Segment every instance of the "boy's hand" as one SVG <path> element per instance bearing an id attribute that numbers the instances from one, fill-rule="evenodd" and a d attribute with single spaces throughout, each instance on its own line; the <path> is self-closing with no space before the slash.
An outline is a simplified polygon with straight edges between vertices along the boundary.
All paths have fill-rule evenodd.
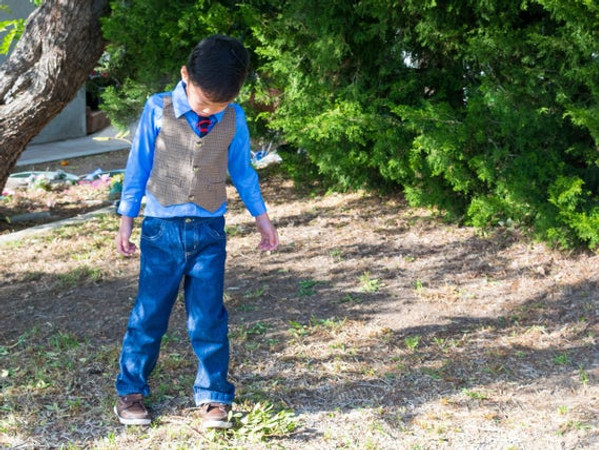
<path id="1" fill-rule="evenodd" d="M 116 246 L 117 252 L 127 257 L 132 255 L 137 249 L 136 245 L 129 240 L 131 236 L 133 228 L 133 218 L 131 217 L 121 216 L 121 220 L 119 229 L 116 238 Z"/>
<path id="2" fill-rule="evenodd" d="M 277 232 L 275 228 L 268 217 L 267 213 L 263 214 L 255 218 L 256 222 L 256 226 L 261 236 L 261 240 L 258 246 L 259 249 L 265 251 L 275 250 L 279 244 L 279 240 Z"/>

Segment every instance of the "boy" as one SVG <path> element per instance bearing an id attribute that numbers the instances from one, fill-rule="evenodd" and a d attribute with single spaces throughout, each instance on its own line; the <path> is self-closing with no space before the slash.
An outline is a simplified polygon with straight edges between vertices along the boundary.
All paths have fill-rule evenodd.
<path id="1" fill-rule="evenodd" d="M 194 399 L 205 427 L 229 428 L 228 416 L 234 397 L 234 387 L 227 379 L 229 357 L 228 316 L 223 303 L 225 248 L 224 214 L 226 210 L 225 180 L 228 172 L 245 205 L 255 219 L 261 239 L 258 247 L 262 250 L 275 250 L 279 244 L 278 235 L 267 214 L 256 174 L 250 164 L 249 134 L 243 111 L 240 106 L 231 102 L 238 94 L 247 74 L 249 63 L 248 53 L 238 40 L 216 34 L 202 40 L 193 50 L 181 72 L 182 79 L 173 91 L 151 96 L 145 105 L 130 152 L 119 210 L 121 222 L 116 238 L 117 251 L 126 256 L 132 255 L 137 248 L 130 240 L 134 217 L 138 216 L 142 197 L 147 196 L 141 233 L 141 255 L 138 296 L 130 316 L 120 358 L 120 372 L 115 380 L 118 397 L 115 411 L 121 424 L 146 425 L 152 421 L 142 401 L 149 393 L 148 378 L 157 361 L 161 339 L 167 329 L 169 318 L 180 284 L 183 278 L 188 332 L 199 365 L 194 385 Z"/>

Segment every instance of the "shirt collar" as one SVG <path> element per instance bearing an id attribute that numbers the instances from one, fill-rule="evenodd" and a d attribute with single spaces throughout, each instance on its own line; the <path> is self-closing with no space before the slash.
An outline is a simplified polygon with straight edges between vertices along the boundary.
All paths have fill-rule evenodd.
<path id="1" fill-rule="evenodd" d="M 180 80 L 176 86 L 172 93 L 172 99 L 174 112 L 176 118 L 179 118 L 187 113 L 192 113 L 197 115 L 190 107 L 185 88 L 186 86 L 184 81 Z M 217 122 L 220 122 L 223 116 L 225 111 L 224 110 L 220 112 L 211 116 L 211 117 L 215 118 Z"/>

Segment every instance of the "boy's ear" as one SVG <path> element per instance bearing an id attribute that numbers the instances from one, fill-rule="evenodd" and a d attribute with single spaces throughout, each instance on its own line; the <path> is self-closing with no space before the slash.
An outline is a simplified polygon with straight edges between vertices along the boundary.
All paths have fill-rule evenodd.
<path id="1" fill-rule="evenodd" d="M 184 64 L 181 68 L 181 76 L 183 80 L 187 85 L 188 83 L 188 74 L 187 69 L 185 65 Z"/>

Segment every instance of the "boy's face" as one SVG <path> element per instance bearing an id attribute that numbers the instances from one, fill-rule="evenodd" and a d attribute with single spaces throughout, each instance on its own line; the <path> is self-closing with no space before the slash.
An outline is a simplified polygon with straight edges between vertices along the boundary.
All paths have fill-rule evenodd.
<path id="1" fill-rule="evenodd" d="M 229 102 L 223 103 L 210 101 L 202 89 L 192 83 L 188 75 L 187 69 L 184 65 L 181 69 L 181 74 L 186 86 L 186 91 L 189 103 L 193 111 L 202 116 L 209 116 L 223 111 L 229 104 Z"/>

